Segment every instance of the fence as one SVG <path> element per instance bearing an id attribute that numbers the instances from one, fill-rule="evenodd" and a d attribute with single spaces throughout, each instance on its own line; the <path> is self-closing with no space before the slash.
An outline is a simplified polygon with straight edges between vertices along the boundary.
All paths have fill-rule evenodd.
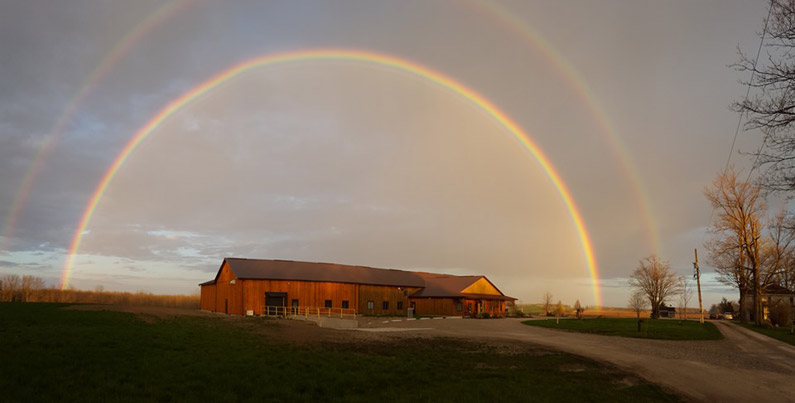
<path id="1" fill-rule="evenodd" d="M 309 307 L 266 306 L 265 306 L 261 310 L 263 316 L 295 317 L 300 316 L 306 317 L 313 316 L 320 317 L 320 316 L 344 318 L 346 316 L 351 316 L 355 321 L 357 313 L 355 309 L 349 308 Z"/>

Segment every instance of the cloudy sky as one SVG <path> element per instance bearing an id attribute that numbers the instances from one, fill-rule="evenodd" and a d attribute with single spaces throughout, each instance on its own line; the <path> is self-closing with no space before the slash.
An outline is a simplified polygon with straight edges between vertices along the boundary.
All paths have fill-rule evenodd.
<path id="1" fill-rule="evenodd" d="M 579 210 L 592 243 L 605 305 L 624 306 L 628 295 L 626 279 L 641 258 L 656 252 L 679 274 L 691 275 L 693 248 L 702 248 L 711 210 L 701 191 L 726 164 L 738 118 L 728 105 L 745 94 L 744 74 L 731 69 L 739 48 L 754 54 L 767 8 L 764 2 L 724 1 L 685 2 L 569 1 L 486 2 L 464 1 L 255 2 L 161 1 L 0 1 L 0 274 L 34 274 L 58 285 L 77 228 L 100 181 L 133 136 L 172 101 L 228 68 L 258 57 L 311 49 L 341 49 L 389 56 L 431 70 L 474 91 L 518 124 L 554 167 Z M 177 110 L 149 133 L 112 178 L 85 228 L 69 283 L 75 287 L 167 293 L 196 293 L 198 283 L 212 278 L 223 257 L 276 258 L 467 274 L 485 274 L 507 294 L 532 303 L 546 290 L 565 302 L 595 303 L 584 247 L 568 207 L 537 159 L 492 115 L 461 94 L 404 69 L 353 60 L 310 59 L 257 67 L 225 82 Z M 753 151 L 762 140 L 756 133 L 741 133 L 730 162 L 746 173 L 751 161 L 736 151 Z M 707 275 L 704 284 L 707 304 L 736 294 Z M 712 272 L 702 250 L 704 271 Z"/>

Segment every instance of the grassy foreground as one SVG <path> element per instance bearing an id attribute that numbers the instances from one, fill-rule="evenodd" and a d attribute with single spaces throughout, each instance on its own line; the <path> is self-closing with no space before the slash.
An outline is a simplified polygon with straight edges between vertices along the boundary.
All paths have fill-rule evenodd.
<path id="1" fill-rule="evenodd" d="M 641 332 L 637 332 L 637 318 L 606 318 L 584 319 L 562 319 L 558 325 L 553 317 L 547 320 L 537 320 L 523 321 L 526 325 L 603 335 L 639 338 L 674 340 L 714 340 L 723 338 L 721 334 L 714 324 L 707 322 L 702 324 L 697 321 L 683 321 L 668 319 L 643 319 Z"/>
<path id="2" fill-rule="evenodd" d="M 791 334 L 791 329 L 789 326 L 785 327 L 780 327 L 776 328 L 770 327 L 758 327 L 751 324 L 739 324 L 749 329 L 772 338 L 785 342 L 795 346 L 795 334 Z"/>
<path id="3" fill-rule="evenodd" d="M 117 312 L 61 310 L 62 304 L 19 303 L 0 303 L 0 388 L 3 402 L 29 401 L 354 401 L 677 401 L 678 397 L 611 367 L 575 356 L 528 346 L 506 352 L 485 344 L 468 343 L 449 339 L 404 339 L 393 342 L 373 342 L 354 344 L 317 344 L 303 347 L 282 342 L 268 336 L 267 329 L 280 326 L 279 321 L 266 321 L 256 318 L 190 317 L 182 316 L 167 320 L 142 320 L 133 314 Z"/>

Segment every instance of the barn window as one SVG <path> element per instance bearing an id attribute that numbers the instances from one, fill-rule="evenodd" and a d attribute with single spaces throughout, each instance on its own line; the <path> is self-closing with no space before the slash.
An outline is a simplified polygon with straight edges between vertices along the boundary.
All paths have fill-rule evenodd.
<path id="1" fill-rule="evenodd" d="M 327 308 L 331 308 L 332 306 L 332 300 L 325 300 L 325 302 L 324 307 Z"/>
<path id="2" fill-rule="evenodd" d="M 343 300 L 342 303 L 342 308 L 346 309 L 349 308 L 349 301 L 347 300 Z"/>
<path id="3" fill-rule="evenodd" d="M 372 310 L 374 309 L 374 302 L 372 301 L 367 301 L 367 309 Z"/>
<path id="4" fill-rule="evenodd" d="M 389 302 L 387 301 L 383 301 L 382 304 L 382 309 L 384 310 L 388 310 L 389 308 Z"/>
<path id="5" fill-rule="evenodd" d="M 457 311 L 462 311 L 462 303 L 458 302 L 460 303 L 457 303 L 456 307 Z"/>
<path id="6" fill-rule="evenodd" d="M 397 301 L 397 308 L 398 310 L 402 310 L 403 308 L 403 301 Z"/>

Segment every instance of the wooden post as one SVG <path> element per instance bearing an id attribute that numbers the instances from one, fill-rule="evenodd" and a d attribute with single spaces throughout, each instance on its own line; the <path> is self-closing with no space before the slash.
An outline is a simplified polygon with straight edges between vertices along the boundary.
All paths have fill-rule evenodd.
<path id="1" fill-rule="evenodd" d="M 703 324 L 704 322 L 704 316 L 702 302 L 702 298 L 700 284 L 700 271 L 699 267 L 698 260 L 697 248 L 694 249 L 695 254 L 694 269 L 695 271 L 694 275 L 697 280 L 697 284 L 699 303 L 700 319 L 700 323 Z"/>

